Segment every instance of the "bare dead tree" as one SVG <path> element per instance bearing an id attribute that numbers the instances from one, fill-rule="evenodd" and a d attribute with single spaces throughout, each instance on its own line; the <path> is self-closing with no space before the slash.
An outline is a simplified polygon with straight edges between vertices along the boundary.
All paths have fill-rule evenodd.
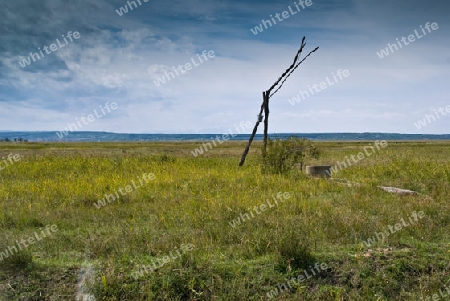
<path id="1" fill-rule="evenodd" d="M 299 61 L 299 58 L 306 44 L 305 41 L 306 37 L 303 37 L 301 45 L 294 58 L 293 62 L 278 79 L 268 90 L 263 92 L 263 102 L 261 106 L 257 121 L 255 125 L 246 147 L 243 153 L 240 161 L 239 166 L 242 166 L 244 163 L 252 142 L 257 131 L 259 124 L 262 120 L 263 117 L 262 114 L 264 110 L 264 131 L 263 152 L 263 156 L 265 156 L 267 144 L 268 128 L 269 106 L 269 100 L 274 94 L 278 92 L 285 82 L 290 76 L 297 68 L 301 64 L 313 53 L 319 49 L 319 47 L 317 47 L 306 55 L 303 59 Z M 272 94 L 272 92 L 276 87 L 276 89 Z"/>

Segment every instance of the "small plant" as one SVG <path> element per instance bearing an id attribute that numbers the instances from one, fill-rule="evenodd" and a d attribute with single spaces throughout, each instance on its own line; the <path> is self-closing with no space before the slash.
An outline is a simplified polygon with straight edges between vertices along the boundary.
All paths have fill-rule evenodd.
<path id="1" fill-rule="evenodd" d="M 282 272 L 305 269 L 312 264 L 317 261 L 312 253 L 311 246 L 314 242 L 306 230 L 299 226 L 299 221 L 295 218 L 290 218 L 286 219 L 284 225 L 280 227 L 277 236 L 273 239 L 275 243 L 275 250 L 277 255 L 278 266 Z"/>
<path id="2" fill-rule="evenodd" d="M 0 264 L 3 268 L 22 269 L 27 268 L 31 266 L 33 262 L 33 258 L 32 253 L 28 250 L 21 250 L 17 252 L 7 257 L 7 258 L 0 262 Z"/>
<path id="3" fill-rule="evenodd" d="M 280 139 L 269 139 L 266 153 L 262 147 L 262 173 L 282 174 L 286 174 L 294 168 L 296 164 L 300 164 L 300 169 L 302 169 L 306 158 L 312 158 L 316 159 L 319 158 L 320 154 L 319 150 L 313 145 L 311 141 L 304 138 L 299 138 L 291 135 L 289 138 L 284 140 Z"/>
<path id="4" fill-rule="evenodd" d="M 309 245 L 307 241 L 302 241 L 307 238 L 304 236 L 294 236 L 292 232 L 281 238 L 279 242 L 277 247 L 279 254 L 278 260 L 279 264 L 282 269 L 291 270 L 306 269 L 307 267 L 315 262 L 315 259 L 311 252 Z"/>
<path id="5" fill-rule="evenodd" d="M 162 154 L 157 157 L 157 161 L 160 163 L 172 163 L 176 161 L 176 159 L 175 158 L 171 156 L 166 154 Z"/>

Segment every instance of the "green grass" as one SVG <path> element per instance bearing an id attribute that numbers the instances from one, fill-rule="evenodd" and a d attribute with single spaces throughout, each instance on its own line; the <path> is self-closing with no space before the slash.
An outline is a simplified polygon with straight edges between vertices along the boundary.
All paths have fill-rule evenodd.
<path id="1" fill-rule="evenodd" d="M 438 291 L 450 282 L 450 150 L 450 142 L 390 142 L 388 147 L 336 174 L 335 178 L 360 183 L 361 187 L 349 187 L 327 179 L 310 179 L 298 172 L 288 176 L 262 175 L 258 163 L 259 143 L 254 143 L 244 167 L 237 167 L 245 142 L 227 142 L 196 158 L 190 154 L 201 143 L 0 143 L 0 157 L 18 153 L 23 159 L 0 172 L 0 252 L 15 244 L 16 240 L 28 238 L 47 225 L 57 224 L 57 232 L 0 262 L 0 300 L 74 300 L 80 267 L 94 266 L 94 278 L 88 287 L 97 300 L 267 300 L 266 293 L 317 263 L 327 263 L 327 269 L 279 296 L 277 300 L 419 300 Z M 357 154 L 369 142 L 323 142 L 315 144 L 322 150 L 322 158 L 307 163 L 332 165 L 348 156 Z M 410 215 L 413 211 L 426 213 L 424 218 L 370 247 L 362 242 Z M 292 197 L 234 228 L 228 223 L 255 206 L 260 206 L 279 192 L 290 192 Z M 100 209 L 94 208 L 94 202 L 140 178 L 145 173 L 154 173 L 155 179 Z M 195 248 L 136 280 L 132 275 L 138 268 L 179 249 L 182 244 L 192 244 Z M 404 196 L 389 194 L 379 189 L 379 185 L 410 189 L 420 192 L 419 196 Z"/>

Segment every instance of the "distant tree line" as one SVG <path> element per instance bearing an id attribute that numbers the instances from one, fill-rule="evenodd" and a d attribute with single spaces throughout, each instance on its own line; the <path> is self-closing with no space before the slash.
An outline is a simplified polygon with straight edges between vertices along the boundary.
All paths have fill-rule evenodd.
<path id="1" fill-rule="evenodd" d="M 15 138 L 12 140 L 8 138 L 0 139 L 0 142 L 28 142 L 28 140 L 26 139 L 24 139 L 20 137 L 19 138 Z"/>

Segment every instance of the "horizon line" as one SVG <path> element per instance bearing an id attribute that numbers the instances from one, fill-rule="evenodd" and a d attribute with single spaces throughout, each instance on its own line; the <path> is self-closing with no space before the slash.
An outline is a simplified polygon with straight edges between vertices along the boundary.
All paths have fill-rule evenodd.
<path id="1" fill-rule="evenodd" d="M 410 133 L 388 132 L 273 132 L 268 135 L 289 134 L 308 134 L 306 135 L 315 134 L 378 134 L 403 135 L 435 135 L 439 136 L 446 135 L 450 135 L 450 133 L 439 134 L 431 133 Z M 225 135 L 228 133 L 215 133 L 211 132 L 199 133 L 172 133 L 156 132 L 152 133 L 124 132 L 95 131 L 71 131 L 70 134 L 79 133 L 102 133 L 107 134 L 140 135 Z M 35 130 L 31 131 L 25 130 L 0 130 L 0 133 L 56 133 L 61 131 L 53 130 Z M 240 133 L 239 135 L 249 135 L 252 133 Z M 261 133 L 256 133 L 256 135 L 264 135 Z"/>

